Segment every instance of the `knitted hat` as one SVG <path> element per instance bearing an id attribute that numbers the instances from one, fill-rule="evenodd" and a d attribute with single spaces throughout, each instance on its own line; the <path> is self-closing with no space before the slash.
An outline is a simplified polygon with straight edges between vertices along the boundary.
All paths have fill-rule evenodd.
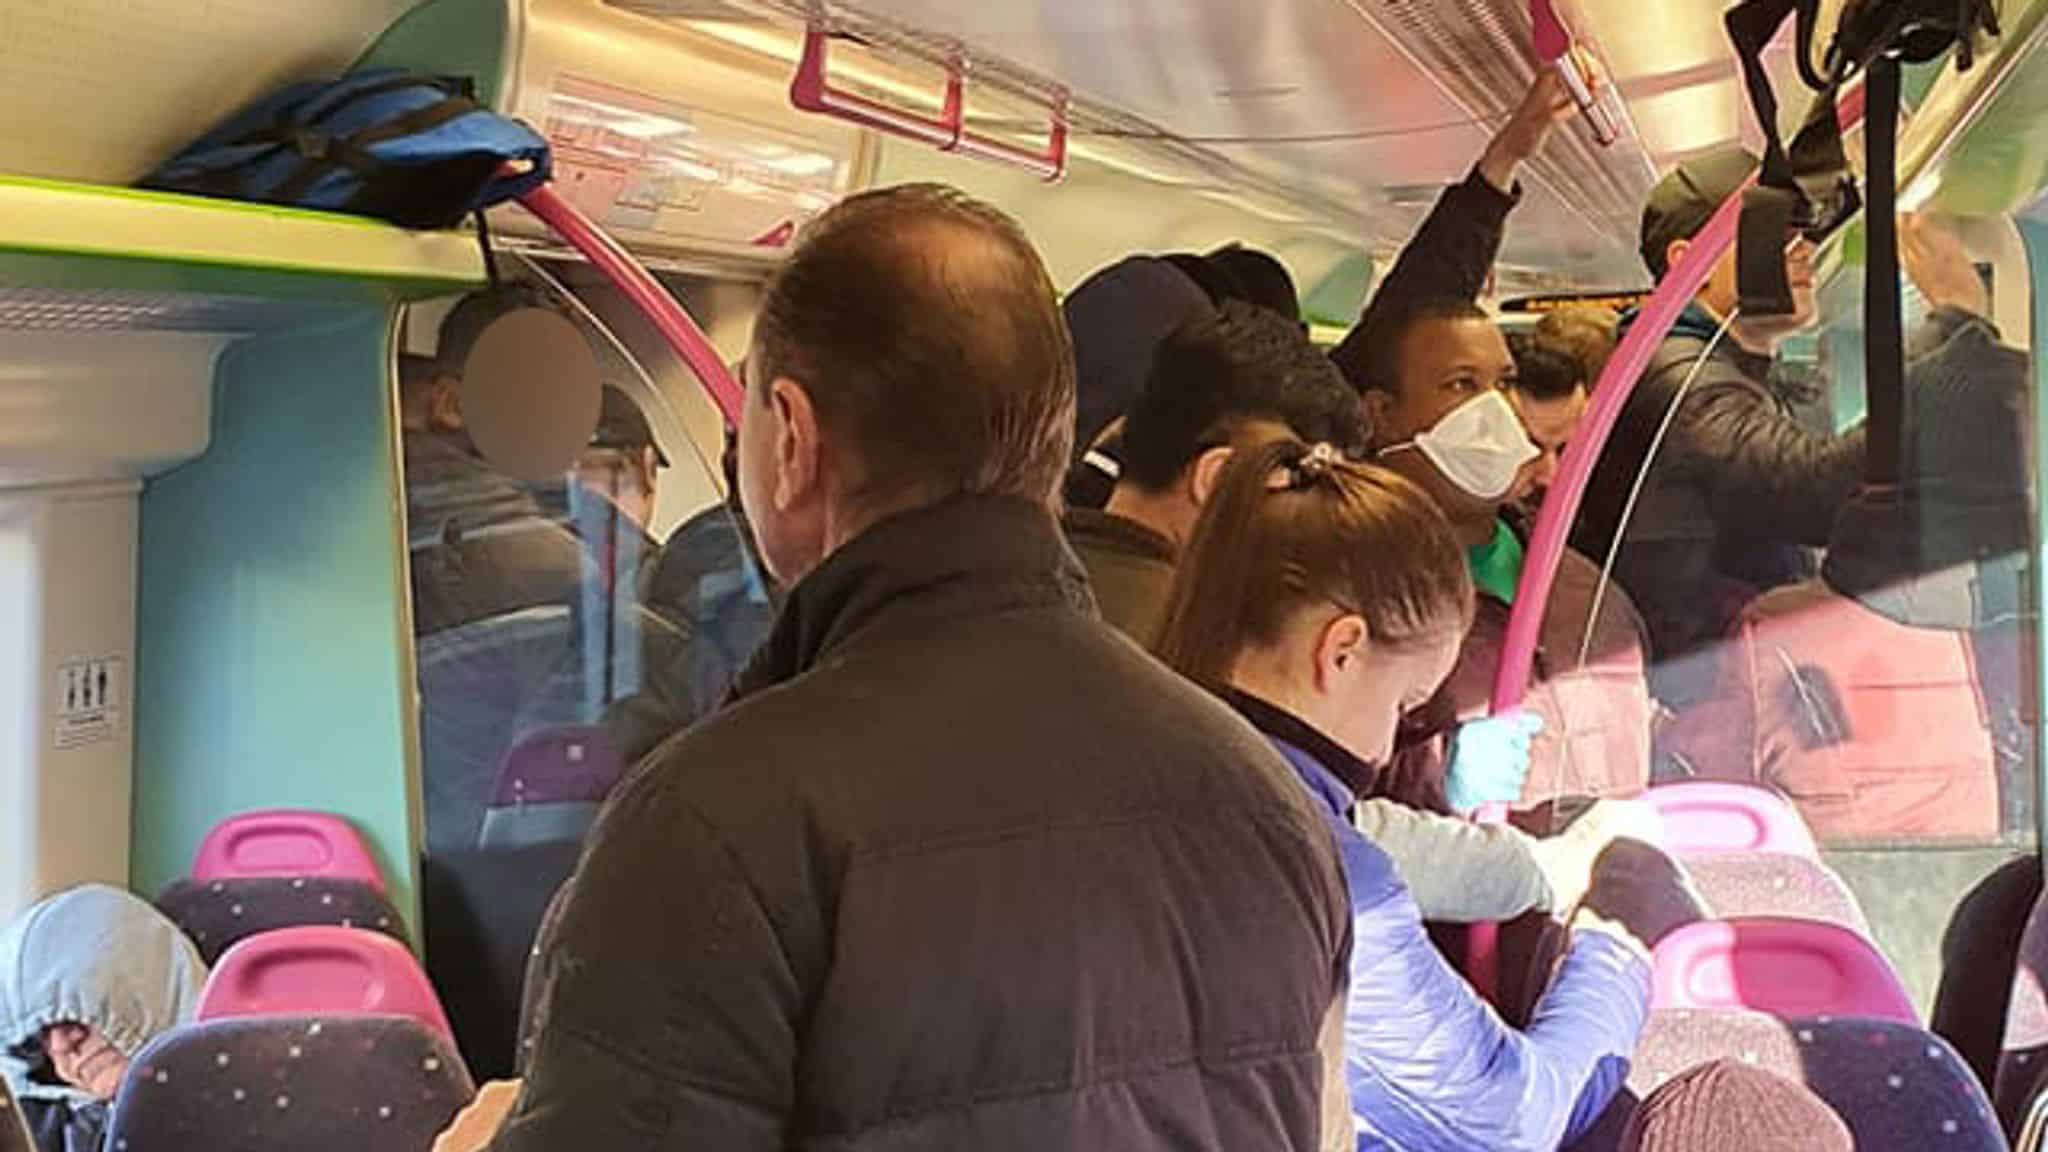
<path id="1" fill-rule="evenodd" d="M 1821 1099 L 1805 1087 L 1773 1073 L 1737 1061 L 1721 1060 L 1695 1067 L 1665 1083 L 1646 1099 L 1629 1121 L 1621 1143 L 1621 1152 L 1717 1152 L 1740 1149 L 1744 1152 L 1854 1152 L 1855 1141 L 1843 1120 Z"/>
<path id="2" fill-rule="evenodd" d="M 1072 336 L 1077 377 L 1076 457 L 1086 450 L 1109 422 L 1125 414 L 1145 385 L 1157 344 L 1187 321 L 1214 311 L 1202 288 L 1174 265 L 1154 257 L 1134 256 L 1095 273 L 1068 294 L 1063 306 Z"/>

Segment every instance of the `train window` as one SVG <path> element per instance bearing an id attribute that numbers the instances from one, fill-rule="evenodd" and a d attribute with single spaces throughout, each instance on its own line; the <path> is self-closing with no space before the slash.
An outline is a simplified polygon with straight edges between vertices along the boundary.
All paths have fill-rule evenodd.
<path id="1" fill-rule="evenodd" d="M 2028 348 L 2031 280 L 2020 236 L 2008 219 L 1923 218 L 1901 224 L 1908 354 L 1898 489 L 1865 486 L 1867 412 L 1861 224 L 1817 255 L 1817 323 L 1799 333 L 1768 319 L 1749 325 L 1705 297 L 1683 317 L 1637 387 L 1597 469 L 1571 541 L 1642 621 L 1655 707 L 1651 783 L 1703 779 L 1763 786 L 1790 800 L 1869 913 L 1879 938 L 1912 985 L 1930 985 L 1938 936 L 1907 904 L 1953 898 L 2036 838 L 2039 755 L 2033 597 L 2038 549 L 2031 461 L 2034 373 Z"/>
<path id="2" fill-rule="evenodd" d="M 770 610 L 767 589 L 729 504 L 719 438 L 691 425 L 702 402 L 694 380 L 666 380 L 646 370 L 592 302 L 578 296 L 573 268 L 528 263 L 527 276 L 499 290 L 414 310 L 400 382 L 428 847 L 430 854 L 576 837 L 625 764 L 714 705 L 763 633 Z M 468 352 L 496 319 L 522 305 L 557 310 L 586 334 L 601 367 L 602 397 L 586 445 L 543 480 L 479 446 L 463 407 L 492 403 L 488 389 L 463 386 Z"/>
<path id="3" fill-rule="evenodd" d="M 769 590 L 729 493 L 730 461 L 717 419 L 695 378 L 656 348 L 628 310 L 580 265 L 521 260 L 504 289 L 412 309 L 399 373 L 425 825 L 423 898 L 428 959 L 471 1067 L 491 1076 L 510 1073 L 521 972 L 544 907 L 569 872 L 608 792 L 640 756 L 714 707 L 772 622 Z M 520 305 L 544 307 L 569 318 L 597 358 L 602 388 L 594 422 L 569 435 L 553 472 L 493 456 L 481 406 L 496 402 L 490 389 L 464 380 L 469 350 L 497 317 Z M 722 310 L 724 344 L 745 329 L 751 296 L 740 286 L 682 282 L 670 286 L 700 309 Z"/>

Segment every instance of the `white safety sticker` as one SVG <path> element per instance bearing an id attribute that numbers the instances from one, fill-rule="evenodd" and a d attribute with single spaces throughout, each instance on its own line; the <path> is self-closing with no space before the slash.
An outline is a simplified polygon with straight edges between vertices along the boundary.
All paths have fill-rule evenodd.
<path id="1" fill-rule="evenodd" d="M 55 694 L 54 747 L 60 751 L 111 740 L 119 730 L 123 716 L 120 690 L 122 662 L 119 658 L 109 657 L 75 661 L 59 666 Z"/>

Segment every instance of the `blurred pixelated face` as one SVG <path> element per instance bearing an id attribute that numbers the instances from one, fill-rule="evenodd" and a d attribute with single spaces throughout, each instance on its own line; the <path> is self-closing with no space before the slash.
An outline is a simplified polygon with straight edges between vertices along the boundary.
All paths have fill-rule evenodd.
<path id="1" fill-rule="evenodd" d="M 81 1024 L 65 1023 L 52 1026 L 44 1031 L 43 1044 L 57 1077 L 65 1083 L 102 1100 L 113 1100 L 130 1061 L 95 1029 Z"/>

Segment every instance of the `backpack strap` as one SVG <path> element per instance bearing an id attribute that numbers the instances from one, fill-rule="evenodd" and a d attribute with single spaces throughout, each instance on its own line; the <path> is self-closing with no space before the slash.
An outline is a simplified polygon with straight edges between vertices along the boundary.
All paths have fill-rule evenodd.
<path id="1" fill-rule="evenodd" d="M 276 197 L 295 202 L 323 178 L 338 168 L 347 168 L 366 180 L 388 166 L 368 150 L 378 143 L 423 133 L 477 111 L 477 106 L 465 97 L 451 94 L 438 102 L 343 137 L 330 137 L 311 131 L 296 134 L 292 143 L 304 159 L 298 169 L 276 188 Z"/>

